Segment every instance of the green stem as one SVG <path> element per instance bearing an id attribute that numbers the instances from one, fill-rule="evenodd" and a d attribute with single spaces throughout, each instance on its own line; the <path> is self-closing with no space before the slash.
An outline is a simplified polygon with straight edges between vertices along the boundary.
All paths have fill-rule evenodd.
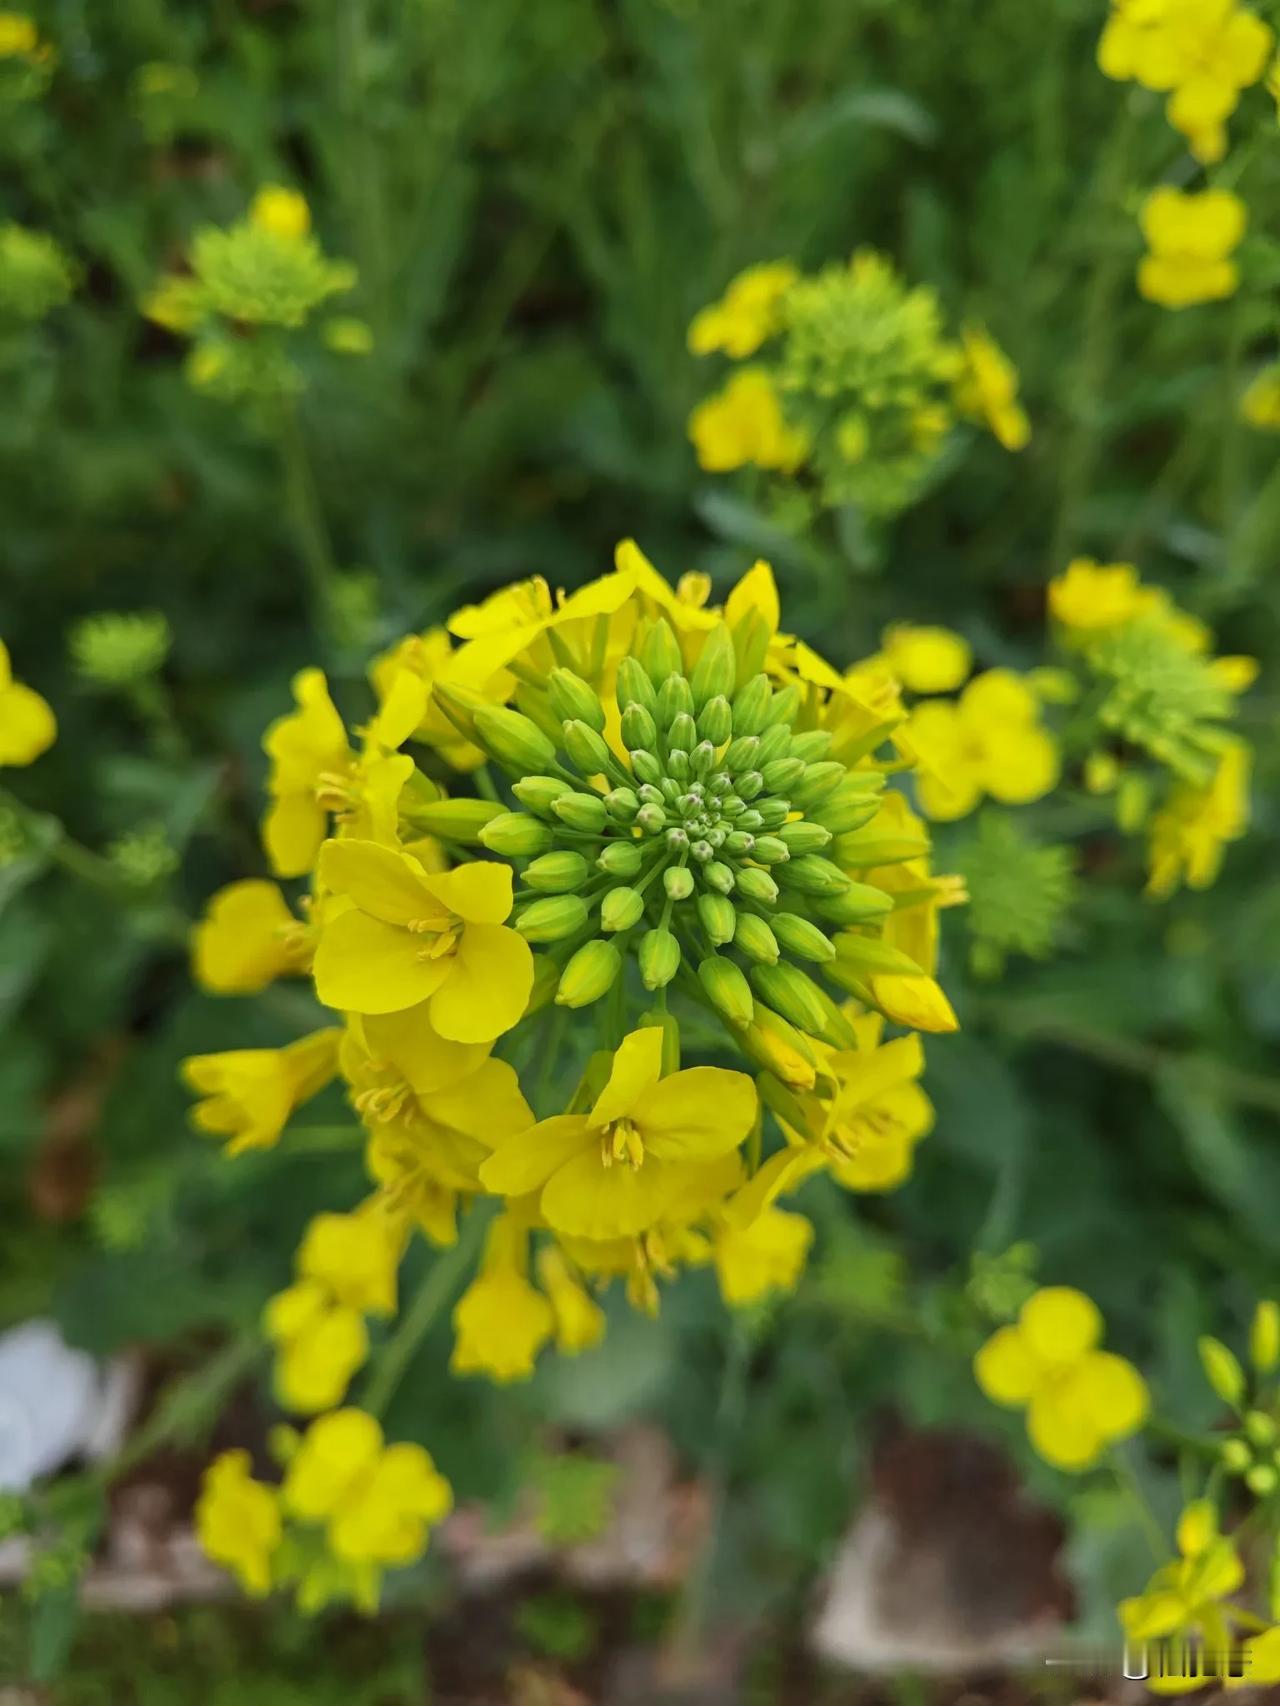
<path id="1" fill-rule="evenodd" d="M 475 1206 L 468 1215 L 453 1246 L 437 1256 L 431 1264 L 409 1309 L 402 1314 L 394 1333 L 380 1353 L 365 1389 L 362 1407 L 377 1418 L 383 1416 L 418 1348 L 452 1297 L 458 1282 L 478 1249 L 490 1216 L 484 1207 Z"/>
<path id="2" fill-rule="evenodd" d="M 327 633 L 332 609 L 332 593 L 338 572 L 307 452 L 295 400 L 288 398 L 278 412 L 278 438 L 287 507 L 308 585 L 313 608 L 313 618 L 319 631 Z"/>
<path id="3" fill-rule="evenodd" d="M 1169 1560 L 1169 1549 L 1163 1529 L 1149 1503 L 1131 1466 L 1119 1449 L 1113 1447 L 1109 1453 L 1109 1461 L 1118 1484 L 1128 1497 L 1158 1567 Z"/>

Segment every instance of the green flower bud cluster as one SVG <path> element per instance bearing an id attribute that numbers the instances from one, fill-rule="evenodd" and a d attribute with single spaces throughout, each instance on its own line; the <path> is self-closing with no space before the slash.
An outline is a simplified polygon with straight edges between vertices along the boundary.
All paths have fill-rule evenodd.
<path id="1" fill-rule="evenodd" d="M 961 844 L 953 859 L 965 881 L 970 903 L 967 912 L 972 964 L 980 976 L 999 976 L 1008 954 L 1017 953 L 1033 958 L 1047 958 L 1060 940 L 1077 892 L 1073 850 L 1067 846 L 1041 845 L 1029 837 L 1011 814 L 985 810 L 979 818 L 975 832 Z"/>
<path id="2" fill-rule="evenodd" d="M 1251 1410 L 1244 1415 L 1242 1431 L 1224 1440 L 1220 1447 L 1220 1459 L 1227 1472 L 1240 1477 L 1251 1492 L 1259 1498 L 1266 1498 L 1280 1488 L 1280 1426 L 1272 1415 L 1262 1410 Z"/>
<path id="3" fill-rule="evenodd" d="M 1193 786 L 1205 787 L 1217 769 L 1224 740 L 1224 726 L 1234 716 L 1235 700 L 1208 657 L 1190 652 L 1182 641 L 1159 622 L 1136 620 L 1103 635 L 1086 649 L 1086 661 L 1097 682 L 1094 699 L 1098 724 L 1109 734 L 1141 749 Z"/>
<path id="4" fill-rule="evenodd" d="M 850 768 L 832 756 L 832 735 L 818 725 L 799 685 L 775 686 L 764 672 L 747 673 L 764 655 L 747 631 L 711 626 L 690 669 L 672 628 L 662 618 L 649 623 L 637 652 L 620 660 L 612 704 L 576 670 L 554 666 L 541 687 L 522 686 L 513 708 L 442 696 L 445 711 L 511 775 L 516 810 L 494 809 L 473 827 L 476 842 L 520 867 L 512 924 L 562 968 L 555 1000 L 575 1009 L 597 1000 L 615 984 L 630 953 L 648 990 L 660 990 L 683 972 L 688 987 L 735 1029 L 749 1026 L 759 1002 L 807 1034 L 850 1047 L 853 1035 L 816 972 L 848 990 L 879 970 L 919 972 L 913 962 L 872 935 L 845 936 L 848 927 L 874 925 L 893 908 L 890 895 L 851 876 L 848 870 L 911 856 L 920 846 L 857 841 L 879 810 L 885 775 L 873 767 Z M 463 802 L 445 802 L 427 812 L 460 812 Z"/>
<path id="5" fill-rule="evenodd" d="M 118 838 L 107 847 L 106 856 L 130 886 L 141 890 L 154 886 L 173 874 L 179 868 L 180 858 L 161 824 L 144 825 Z"/>
<path id="6" fill-rule="evenodd" d="M 30 322 L 38 321 L 68 300 L 74 290 L 75 274 L 71 261 L 53 238 L 45 233 L 10 222 L 0 227 L 0 315 Z"/>
<path id="7" fill-rule="evenodd" d="M 104 612 L 82 618 L 68 636 L 72 665 L 83 680 L 95 686 L 116 689 L 128 688 L 156 674 L 167 659 L 171 644 L 171 632 L 166 618 L 159 612 Z"/>

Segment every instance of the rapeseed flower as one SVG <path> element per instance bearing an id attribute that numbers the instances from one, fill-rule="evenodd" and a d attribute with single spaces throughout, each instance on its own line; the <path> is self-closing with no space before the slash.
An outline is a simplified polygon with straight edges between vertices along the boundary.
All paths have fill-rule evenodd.
<path id="1" fill-rule="evenodd" d="M 192 1122 L 211 1135 L 228 1139 L 225 1152 L 232 1157 L 251 1149 L 273 1147 L 294 1110 L 330 1083 L 337 1068 L 338 1030 L 326 1027 L 283 1048 L 242 1050 L 188 1057 L 181 1066 L 185 1082 L 205 1098 L 192 1109 Z"/>
<path id="2" fill-rule="evenodd" d="M 55 742 L 57 725 L 53 711 L 43 697 L 33 689 L 14 679 L 8 650 L 0 640 L 0 766 L 25 766 L 34 762 Z"/>
<path id="3" fill-rule="evenodd" d="M 971 649 L 963 637 L 943 627 L 895 624 L 885 630 L 882 636 L 882 654 L 886 665 L 903 687 L 914 693 L 930 694 L 951 692 L 961 687 L 968 678 L 972 665 Z"/>
<path id="4" fill-rule="evenodd" d="M 1158 590 L 1141 585 L 1136 567 L 1129 563 L 1100 564 L 1089 558 L 1078 558 L 1071 561 L 1064 573 L 1049 584 L 1049 608 L 1051 616 L 1066 629 L 1086 635 L 1117 627 L 1140 615 L 1148 614 L 1159 605 Z"/>
<path id="5" fill-rule="evenodd" d="M 249 879 L 229 884 L 209 898 L 204 916 L 192 932 L 192 968 L 197 984 L 214 994 L 249 994 L 259 992 L 281 976 L 304 974 L 309 967 L 312 950 L 311 931 L 293 915 L 278 885 L 261 879 Z"/>
<path id="6" fill-rule="evenodd" d="M 1229 1651 L 1239 1625 L 1229 1600 L 1245 1582 L 1244 1565 L 1231 1539 L 1219 1533 L 1217 1510 L 1208 1498 L 1195 1500 L 1182 1511 L 1175 1533 L 1179 1558 L 1155 1571 L 1143 1593 L 1123 1600 L 1117 1610 L 1127 1638 L 1136 1641 L 1152 1641 L 1174 1637 L 1198 1639 L 1206 1653 L 1218 1658 Z M 1183 1693 L 1202 1686 L 1203 1677 L 1171 1675 L 1151 1677 L 1148 1685 L 1157 1693 Z M 1245 1681 L 1257 1680 L 1246 1674 Z"/>
<path id="7" fill-rule="evenodd" d="M 1280 363 L 1272 363 L 1260 371 L 1245 390 L 1240 402 L 1240 412 L 1243 419 L 1259 430 L 1280 431 Z"/>
<path id="8" fill-rule="evenodd" d="M 196 1534 L 204 1551 L 212 1561 L 231 1571 L 249 1595 L 264 1598 L 272 1586 L 271 1563 L 283 1537 L 283 1523 L 277 1490 L 251 1478 L 249 1454 L 241 1449 L 221 1453 L 206 1470 L 194 1513 Z"/>
<path id="9" fill-rule="evenodd" d="M 955 702 L 934 699 L 915 707 L 903 736 L 920 756 L 921 772 L 916 781 L 921 809 L 932 819 L 948 821 L 965 816 L 987 796 L 1008 805 L 1028 803 L 1048 793 L 1057 781 L 1060 761 L 1056 742 L 1040 721 L 1040 708 L 1035 694 L 1011 670 L 992 669 L 974 678 Z"/>
<path id="10" fill-rule="evenodd" d="M 531 1377 L 539 1350 L 552 1338 L 557 1318 L 553 1306 L 528 1278 L 528 1229 L 512 1214 L 499 1215 L 488 1230 L 484 1257 L 478 1275 L 456 1305 L 453 1316 L 456 1337 L 450 1367 L 455 1374 L 482 1373 L 501 1384 Z"/>
<path id="11" fill-rule="evenodd" d="M 1216 189 L 1187 193 L 1166 185 L 1149 194 L 1140 212 L 1140 222 L 1149 250 L 1138 268 L 1138 289 L 1147 299 L 1174 310 L 1228 297 L 1236 291 L 1239 277 L 1233 253 L 1244 235 L 1247 217 L 1245 204 L 1231 191 Z"/>
<path id="12" fill-rule="evenodd" d="M 789 473 L 803 463 L 809 447 L 805 433 L 787 423 L 774 381 L 763 368 L 749 367 L 732 374 L 724 389 L 699 403 L 690 416 L 689 431 L 701 467 L 710 472 L 726 472 L 749 465 Z"/>
<path id="13" fill-rule="evenodd" d="M 696 315 L 689 328 L 688 346 L 692 354 L 703 356 L 720 351 L 736 361 L 754 354 L 780 327 L 780 307 L 786 292 L 800 276 L 797 268 L 789 261 L 757 264 L 745 270 L 732 281 L 721 300 L 704 308 Z"/>
<path id="14" fill-rule="evenodd" d="M 1163 806 L 1152 817 L 1149 830 L 1147 894 L 1155 898 L 1167 898 L 1184 882 L 1193 889 L 1210 887 L 1219 874 L 1227 844 L 1243 835 L 1249 821 L 1249 778 L 1253 754 L 1245 743 L 1234 739 L 1225 744 L 1210 782 L 1202 788 L 1188 783 L 1176 784 Z"/>
<path id="15" fill-rule="evenodd" d="M 1027 1428 L 1032 1445 L 1046 1461 L 1064 1470 L 1081 1471 L 1095 1463 L 1108 1446 L 1140 1429 L 1149 1407 L 1146 1386 L 1137 1370 L 1122 1357 L 1097 1349 L 1103 1325 L 1099 1310 L 1085 1294 L 1066 1286 L 1039 1289 L 1022 1307 L 1016 1324 L 1000 1328 L 980 1349 L 974 1361 L 975 1376 L 984 1393 L 997 1404 L 1027 1409 Z"/>
<path id="16" fill-rule="evenodd" d="M 1018 376 L 1014 365 L 982 326 L 963 327 L 961 335 L 965 366 L 956 383 L 956 404 L 962 413 L 984 422 L 1004 449 L 1014 452 L 1023 449 L 1030 440 L 1030 422 L 1018 398 Z"/>
<path id="17" fill-rule="evenodd" d="M 759 1301 L 774 1291 L 793 1291 L 802 1275 L 813 1239 L 813 1224 L 803 1215 L 769 1206 L 743 1225 L 726 1215 L 713 1237 L 713 1259 L 721 1296 L 730 1307 L 742 1307 Z"/>

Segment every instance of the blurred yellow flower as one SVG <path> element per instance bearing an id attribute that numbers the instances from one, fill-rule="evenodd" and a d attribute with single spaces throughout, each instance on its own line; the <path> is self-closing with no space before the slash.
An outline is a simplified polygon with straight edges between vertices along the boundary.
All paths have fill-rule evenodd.
<path id="1" fill-rule="evenodd" d="M 1059 748 L 1041 723 L 1038 699 L 1013 672 L 994 668 L 973 679 L 956 701 L 930 700 L 916 707 L 902 733 L 910 748 L 920 755 L 921 767 L 916 784 L 921 808 L 929 818 L 947 822 L 964 816 L 987 795 L 1005 804 L 1023 804 L 1040 798 L 1054 787 L 1059 775 Z"/>
<path id="2" fill-rule="evenodd" d="M 1018 399 L 1018 375 L 1014 365 L 982 326 L 970 325 L 961 330 L 965 367 L 956 384 L 956 406 L 961 412 L 985 423 L 1002 446 L 1009 451 L 1020 451 L 1030 440 L 1030 422 Z"/>
<path id="3" fill-rule="evenodd" d="M 216 994 L 244 994 L 258 992 L 279 977 L 306 972 L 311 952 L 308 929 L 294 917 L 278 885 L 265 880 L 249 879 L 229 884 L 209 898 L 204 915 L 192 932 L 192 966 L 194 978 L 204 989 Z"/>
<path id="4" fill-rule="evenodd" d="M 558 1249 L 548 1246 L 539 1252 L 537 1263 L 538 1277 L 551 1305 L 554 1317 L 557 1350 L 566 1355 L 576 1355 L 599 1344 L 605 1335 L 606 1319 L 603 1311 L 581 1284 L 570 1265 Z"/>
<path id="5" fill-rule="evenodd" d="M 1240 403 L 1241 416 L 1249 424 L 1261 430 L 1280 431 L 1280 363 L 1273 363 L 1259 372 L 1245 390 Z"/>
<path id="6" fill-rule="evenodd" d="M 302 239 L 310 231 L 311 219 L 307 200 L 299 193 L 277 184 L 268 184 L 259 189 L 250 204 L 249 221 L 256 228 L 288 240 Z"/>
<path id="7" fill-rule="evenodd" d="M 713 1241 L 713 1260 L 722 1298 L 730 1307 L 740 1307 L 754 1303 L 776 1290 L 793 1291 L 804 1269 L 813 1237 L 813 1225 L 804 1215 L 768 1206 L 746 1224 L 737 1224 L 728 1216 L 717 1226 Z"/>
<path id="8" fill-rule="evenodd" d="M 1184 783 L 1177 784 L 1150 823 L 1147 895 L 1160 899 L 1169 897 L 1184 880 L 1191 889 L 1209 888 L 1221 870 L 1226 844 L 1242 836 L 1249 823 L 1249 782 L 1253 753 L 1243 741 L 1231 741 L 1224 747 L 1214 777 L 1207 787 L 1200 788 Z"/>
<path id="9" fill-rule="evenodd" d="M 336 1070 L 339 1030 L 325 1027 L 283 1048 L 240 1050 L 189 1057 L 181 1063 L 184 1081 L 205 1098 L 192 1108 L 191 1121 L 204 1132 L 228 1139 L 225 1152 L 232 1157 L 251 1149 L 273 1147 L 293 1111 L 329 1084 Z"/>
<path id="10" fill-rule="evenodd" d="M 1141 585 L 1136 567 L 1129 563 L 1100 564 L 1089 558 L 1076 558 L 1049 586 L 1049 610 L 1053 619 L 1067 628 L 1088 633 L 1116 627 L 1138 615 L 1150 612 L 1159 602 L 1159 592 Z"/>
<path id="11" fill-rule="evenodd" d="M 1142 259 L 1138 271 L 1138 289 L 1147 299 L 1173 310 L 1228 297 L 1238 288 L 1238 269 L 1231 255 L 1245 233 L 1247 215 L 1244 203 L 1230 191 L 1213 189 L 1188 194 L 1166 185 L 1150 193 L 1140 211 L 1140 224 L 1150 252 Z"/>
<path id="12" fill-rule="evenodd" d="M 972 666 L 972 654 L 967 641 L 961 636 L 941 626 L 895 624 L 885 630 L 881 641 L 884 661 L 902 686 L 915 693 L 930 694 L 954 691 L 966 681 Z"/>
<path id="13" fill-rule="evenodd" d="M 457 1303 L 452 1316 L 456 1337 L 450 1364 L 452 1373 L 481 1373 L 502 1384 L 531 1377 L 537 1355 L 557 1327 L 553 1306 L 528 1280 L 528 1230 L 511 1215 L 503 1213 L 490 1226 L 480 1272 Z"/>
<path id="14" fill-rule="evenodd" d="M 732 281 L 721 300 L 702 309 L 691 323 L 688 334 L 688 347 L 692 353 L 699 356 L 721 351 L 736 361 L 751 355 L 780 328 L 780 304 L 786 292 L 799 276 L 797 268 L 789 262 L 761 263 L 747 269 Z"/>
<path id="15" fill-rule="evenodd" d="M 41 695 L 13 678 L 8 650 L 0 640 L 0 766 L 28 766 L 44 753 L 56 740 L 57 726 L 53 711 Z"/>
<path id="16" fill-rule="evenodd" d="M 1138 1642 L 1173 1637 L 1198 1636 L 1206 1655 L 1220 1656 L 1230 1651 L 1235 1627 L 1232 1607 L 1224 1603 L 1244 1584 L 1245 1570 L 1232 1540 L 1219 1534 L 1217 1513 L 1210 1499 L 1200 1499 L 1186 1506 L 1178 1522 L 1176 1536 L 1179 1558 L 1156 1571 L 1142 1594 L 1122 1600 L 1117 1612 L 1127 1638 Z M 1158 1693 L 1182 1693 L 1202 1687 L 1203 1678 L 1170 1675 L 1150 1678 L 1149 1686 Z M 1246 1674 L 1245 1681 L 1257 1680 Z"/>
<path id="17" fill-rule="evenodd" d="M 194 1514 L 197 1538 L 208 1557 L 232 1572 L 249 1595 L 263 1598 L 271 1588 L 271 1559 L 281 1541 L 283 1528 L 276 1490 L 251 1478 L 249 1453 L 239 1449 L 220 1454 L 205 1471 Z"/>
<path id="18" fill-rule="evenodd" d="M 712 395 L 696 406 L 689 419 L 689 433 L 701 467 L 710 472 L 726 472 L 748 465 L 791 472 L 804 460 L 809 445 L 803 432 L 786 424 L 778 393 L 767 371 L 752 366 L 734 372 L 721 392 Z"/>
<path id="19" fill-rule="evenodd" d="M 1096 1348 L 1104 1325 L 1098 1309 L 1085 1294 L 1066 1286 L 1039 1289 L 1023 1306 L 1016 1324 L 1002 1327 L 977 1351 L 974 1373 L 983 1392 L 998 1405 L 1027 1408 L 1027 1428 L 1032 1445 L 1045 1460 L 1059 1468 L 1076 1471 L 1090 1467 L 1110 1444 L 1140 1429 L 1148 1411 L 1148 1391 L 1138 1371 L 1127 1360 Z"/>

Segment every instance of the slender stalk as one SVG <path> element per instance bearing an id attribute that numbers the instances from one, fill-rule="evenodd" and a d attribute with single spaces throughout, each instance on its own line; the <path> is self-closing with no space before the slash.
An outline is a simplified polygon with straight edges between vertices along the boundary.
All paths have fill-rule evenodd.
<path id="1" fill-rule="evenodd" d="M 1119 1449 L 1113 1448 L 1108 1455 L 1118 1485 L 1128 1497 L 1157 1565 L 1163 1565 L 1168 1561 L 1170 1553 L 1162 1526 L 1151 1507 L 1131 1466 Z"/>
<path id="2" fill-rule="evenodd" d="M 288 398 L 278 412 L 277 440 L 281 458 L 286 504 L 313 606 L 313 619 L 320 632 L 328 629 L 332 605 L 332 592 L 338 572 L 305 445 L 295 400 Z"/>
<path id="3" fill-rule="evenodd" d="M 468 1267 L 479 1245 L 490 1214 L 478 1205 L 469 1214 L 461 1227 L 456 1243 L 436 1257 L 424 1277 L 422 1283 L 409 1308 L 401 1316 L 395 1331 L 379 1355 L 365 1390 L 362 1407 L 377 1418 L 384 1414 L 422 1341 L 450 1301 L 459 1280 Z"/>

